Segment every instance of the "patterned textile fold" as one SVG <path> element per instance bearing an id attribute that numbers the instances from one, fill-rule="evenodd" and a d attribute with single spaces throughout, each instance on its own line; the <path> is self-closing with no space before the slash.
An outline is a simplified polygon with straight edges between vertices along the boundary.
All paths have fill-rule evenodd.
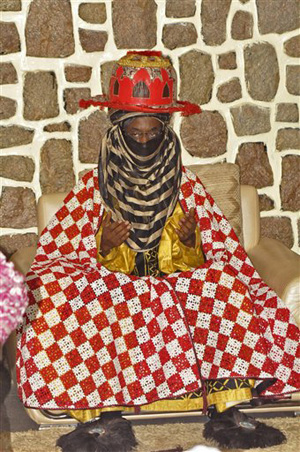
<path id="1" fill-rule="evenodd" d="M 18 334 L 17 372 L 19 395 L 25 406 L 33 408 L 54 409 L 79 409 L 115 406 L 137 406 L 198 391 L 203 387 L 203 380 L 237 377 L 256 379 L 256 384 L 265 379 L 276 378 L 275 383 L 264 392 L 265 396 L 277 396 L 300 390 L 299 367 L 299 330 L 285 305 L 257 274 L 230 225 L 196 176 L 183 167 L 179 200 L 186 213 L 190 208 L 195 207 L 206 263 L 190 271 L 173 273 L 165 277 L 140 277 L 110 271 L 98 262 L 95 236 L 99 228 L 104 210 L 98 187 L 98 172 L 94 170 L 85 175 L 43 232 L 40 239 L 36 258 L 27 276 L 29 295 L 29 305 Z"/>

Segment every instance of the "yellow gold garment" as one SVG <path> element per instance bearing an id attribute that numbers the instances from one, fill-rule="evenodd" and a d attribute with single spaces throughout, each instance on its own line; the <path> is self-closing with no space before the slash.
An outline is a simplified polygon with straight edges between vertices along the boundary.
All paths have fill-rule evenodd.
<path id="1" fill-rule="evenodd" d="M 204 263 L 204 257 L 201 248 L 201 244 L 200 231 L 198 227 L 196 229 L 196 239 L 195 248 L 191 248 L 184 245 L 180 240 L 175 230 L 179 228 L 179 221 L 184 217 L 184 213 L 179 203 L 177 203 L 173 213 L 167 220 L 163 231 L 159 246 L 158 256 L 159 264 L 159 269 L 166 274 L 170 274 L 176 271 L 187 271 L 193 268 L 198 267 Z"/>
<path id="2" fill-rule="evenodd" d="M 119 246 L 114 248 L 104 257 L 99 253 L 103 227 L 102 228 L 102 223 L 96 236 L 97 252 L 97 260 L 111 271 L 119 271 L 123 273 L 128 274 L 132 273 L 134 267 L 135 261 L 135 252 L 131 249 L 124 243 Z M 103 219 L 105 218 L 105 214 Z"/>
<path id="3" fill-rule="evenodd" d="M 169 274 L 178 271 L 186 271 L 199 266 L 204 263 L 204 257 L 201 248 L 200 229 L 196 227 L 196 243 L 195 248 L 191 248 L 184 245 L 180 240 L 175 229 L 179 228 L 179 220 L 184 217 L 184 213 L 179 203 L 177 203 L 172 216 L 168 218 L 164 228 L 159 246 L 158 254 L 159 268 L 162 273 Z M 119 246 L 112 249 L 109 254 L 104 257 L 99 253 L 102 233 L 102 224 L 96 236 L 97 250 L 98 250 L 97 257 L 98 261 L 105 266 L 111 271 L 120 271 L 126 274 L 131 274 L 134 269 L 136 252 L 131 249 L 124 243 Z"/>

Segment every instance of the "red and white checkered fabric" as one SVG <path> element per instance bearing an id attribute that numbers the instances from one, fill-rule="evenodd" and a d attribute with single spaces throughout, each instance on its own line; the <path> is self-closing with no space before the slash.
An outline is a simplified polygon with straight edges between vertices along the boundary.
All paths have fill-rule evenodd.
<path id="1" fill-rule="evenodd" d="M 256 272 L 228 222 L 198 179 L 190 171 L 183 169 L 180 202 L 185 211 L 194 206 L 201 233 L 206 262 L 201 267 L 188 272 L 174 273 L 164 278 L 138 277 L 110 271 L 97 262 L 95 237 L 103 214 L 98 187 L 97 169 L 87 174 L 67 197 L 63 206 L 42 233 L 36 257 L 27 278 L 29 293 L 29 304 L 18 338 L 17 374 L 20 398 L 27 407 L 49 409 L 79 409 L 121 405 L 140 405 L 185 394 L 200 389 L 203 380 L 230 377 L 252 377 L 258 380 L 276 377 L 276 382 L 267 390 L 266 395 L 277 395 L 299 390 L 299 331 L 288 310 L 272 290 L 267 287 Z"/>

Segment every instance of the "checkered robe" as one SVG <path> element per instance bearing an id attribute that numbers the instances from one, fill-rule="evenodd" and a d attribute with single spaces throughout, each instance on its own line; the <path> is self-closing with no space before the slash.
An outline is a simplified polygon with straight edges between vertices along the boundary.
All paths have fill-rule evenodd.
<path id="1" fill-rule="evenodd" d="M 191 271 L 174 273 L 164 277 L 140 277 L 110 271 L 98 262 L 95 238 L 104 211 L 98 188 L 97 170 L 90 171 L 66 198 L 63 206 L 52 219 L 41 235 L 35 260 L 27 276 L 29 303 L 18 337 L 17 372 L 19 395 L 25 406 L 33 408 L 54 409 L 80 409 L 113 406 L 138 406 L 166 398 L 172 398 L 197 390 L 203 386 L 203 380 L 233 377 L 252 377 L 258 381 L 276 377 L 276 381 L 264 394 L 268 396 L 286 394 L 299 389 L 299 331 L 288 310 L 272 290 L 260 279 L 230 225 L 213 200 L 193 173 L 183 167 L 180 202 L 185 212 L 194 206 L 206 260 L 204 265 Z"/>

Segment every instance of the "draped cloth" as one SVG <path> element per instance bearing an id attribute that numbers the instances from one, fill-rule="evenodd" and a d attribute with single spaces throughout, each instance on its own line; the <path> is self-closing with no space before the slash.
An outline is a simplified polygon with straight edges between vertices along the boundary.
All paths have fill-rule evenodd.
<path id="1" fill-rule="evenodd" d="M 203 380 L 238 377 L 255 379 L 257 384 L 265 379 L 275 379 L 273 384 L 264 391 L 265 396 L 278 396 L 299 390 L 299 330 L 285 305 L 258 275 L 228 222 L 196 176 L 183 167 L 179 200 L 185 212 L 194 207 L 196 220 L 201 232 L 201 238 L 206 261 L 201 267 L 160 277 L 141 277 L 110 271 L 98 262 L 95 236 L 99 228 L 104 210 L 98 186 L 98 171 L 94 170 L 86 174 L 66 198 L 63 206 L 52 219 L 41 235 L 35 260 L 27 276 L 29 302 L 23 322 L 18 333 L 17 372 L 19 396 L 26 407 L 49 409 L 79 409 L 115 406 L 137 406 L 194 392 L 204 387 Z"/>
<path id="2" fill-rule="evenodd" d="M 109 129 L 102 143 L 99 162 L 99 186 L 102 200 L 106 208 L 110 210 L 114 221 L 129 221 L 131 225 L 130 235 L 126 242 L 131 249 L 138 252 L 150 250 L 158 246 L 166 220 L 172 214 L 178 199 L 181 176 L 181 152 L 178 138 L 172 128 L 165 124 L 163 133 L 153 151 L 143 156 L 129 148 L 124 137 L 121 124 L 125 121 L 142 116 L 150 116 L 137 112 L 125 112 L 119 111 L 114 114 L 119 116 L 113 127 Z M 150 115 L 163 123 L 160 115 Z"/>

